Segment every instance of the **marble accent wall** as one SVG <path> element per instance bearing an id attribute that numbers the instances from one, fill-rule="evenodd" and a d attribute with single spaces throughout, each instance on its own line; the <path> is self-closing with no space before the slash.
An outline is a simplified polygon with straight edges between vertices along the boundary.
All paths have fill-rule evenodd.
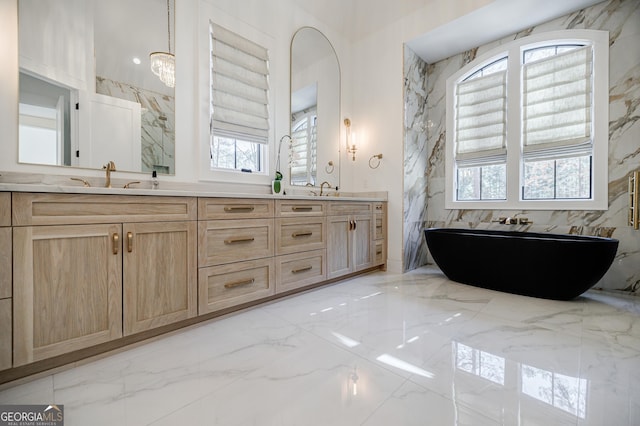
<path id="1" fill-rule="evenodd" d="M 154 169 L 163 174 L 175 174 L 175 97 L 154 92 L 127 84 L 100 77 L 96 77 L 96 92 L 102 94 L 139 103 L 142 109 L 141 126 L 141 172 L 150 172 Z"/>
<path id="2" fill-rule="evenodd" d="M 426 226 L 427 180 L 426 176 L 427 172 L 427 92 L 426 63 L 419 58 L 412 50 L 405 46 L 404 55 L 404 94 L 405 98 L 404 147 L 404 167 L 403 262 L 403 270 L 408 271 L 425 264 L 427 260 L 427 250 L 423 242 L 422 229 Z"/>
<path id="3" fill-rule="evenodd" d="M 519 213 L 533 221 L 530 225 L 508 227 L 513 230 L 607 236 L 619 239 L 620 245 L 612 267 L 596 287 L 608 290 L 625 292 L 640 295 L 640 231 L 635 231 L 627 225 L 628 191 L 628 177 L 631 171 L 640 169 L 640 50 L 637 43 L 640 39 L 640 3 L 636 0 L 609 0 L 496 41 L 470 50 L 427 66 L 423 78 L 427 83 L 427 120 L 434 125 L 428 132 L 427 149 L 428 168 L 426 185 L 427 201 L 422 207 L 426 210 L 427 226 L 434 226 L 505 229 L 504 225 L 491 223 L 492 218 L 513 215 L 515 211 L 475 210 L 445 210 L 444 205 L 444 190 L 445 168 L 444 159 L 446 99 L 446 79 L 477 56 L 499 45 L 531 34 L 562 29 L 594 29 L 610 31 L 610 98 L 609 121 L 609 209 L 605 211 L 523 211 Z M 407 115 L 411 111 L 412 95 L 406 95 Z M 410 153 L 404 157 L 409 158 L 414 154 Z"/>

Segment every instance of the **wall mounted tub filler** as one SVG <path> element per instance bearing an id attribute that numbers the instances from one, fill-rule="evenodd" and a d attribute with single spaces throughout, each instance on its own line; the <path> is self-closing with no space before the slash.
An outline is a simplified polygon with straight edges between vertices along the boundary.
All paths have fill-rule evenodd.
<path id="1" fill-rule="evenodd" d="M 609 269 L 617 252 L 619 240 L 608 238 L 574 235 L 493 230 L 442 228 L 429 228 L 424 230 L 426 241 L 431 255 L 444 274 L 453 281 L 499 291 L 541 298 L 560 300 L 569 300 L 575 298 L 595 285 Z"/>

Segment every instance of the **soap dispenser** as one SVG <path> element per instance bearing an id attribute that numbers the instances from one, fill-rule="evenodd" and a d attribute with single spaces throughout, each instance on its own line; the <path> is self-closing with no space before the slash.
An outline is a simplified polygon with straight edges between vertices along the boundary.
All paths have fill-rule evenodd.
<path id="1" fill-rule="evenodd" d="M 159 182 L 157 176 L 157 172 L 158 171 L 154 170 L 152 172 L 152 189 L 158 189 L 159 185 Z"/>

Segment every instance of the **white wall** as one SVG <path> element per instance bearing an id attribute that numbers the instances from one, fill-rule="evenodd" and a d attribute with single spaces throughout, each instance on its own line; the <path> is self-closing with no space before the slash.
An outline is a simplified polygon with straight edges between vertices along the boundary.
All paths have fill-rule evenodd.
<path id="1" fill-rule="evenodd" d="M 404 172 L 403 125 L 403 44 L 419 35 L 487 4 L 491 0 L 452 1 L 433 2 L 413 14 L 384 27 L 353 45 L 350 73 L 345 76 L 346 88 L 352 100 L 347 112 L 352 121 L 352 128 L 359 136 L 357 157 L 355 162 L 343 160 L 343 189 L 347 191 L 389 191 L 388 220 L 388 268 L 396 273 L 402 271 L 403 229 L 403 176 Z M 376 169 L 369 169 L 368 161 L 371 155 L 383 153 L 381 165 Z"/>

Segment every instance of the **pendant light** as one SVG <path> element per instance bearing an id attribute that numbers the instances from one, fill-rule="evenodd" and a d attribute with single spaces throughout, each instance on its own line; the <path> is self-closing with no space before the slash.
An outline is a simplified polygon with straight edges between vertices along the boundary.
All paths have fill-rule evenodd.
<path id="1" fill-rule="evenodd" d="M 171 88 L 175 88 L 175 56 L 171 52 L 170 12 L 170 0 L 167 0 L 167 18 L 168 40 L 168 52 L 152 52 L 149 56 L 150 60 L 151 70 L 165 85 Z"/>

